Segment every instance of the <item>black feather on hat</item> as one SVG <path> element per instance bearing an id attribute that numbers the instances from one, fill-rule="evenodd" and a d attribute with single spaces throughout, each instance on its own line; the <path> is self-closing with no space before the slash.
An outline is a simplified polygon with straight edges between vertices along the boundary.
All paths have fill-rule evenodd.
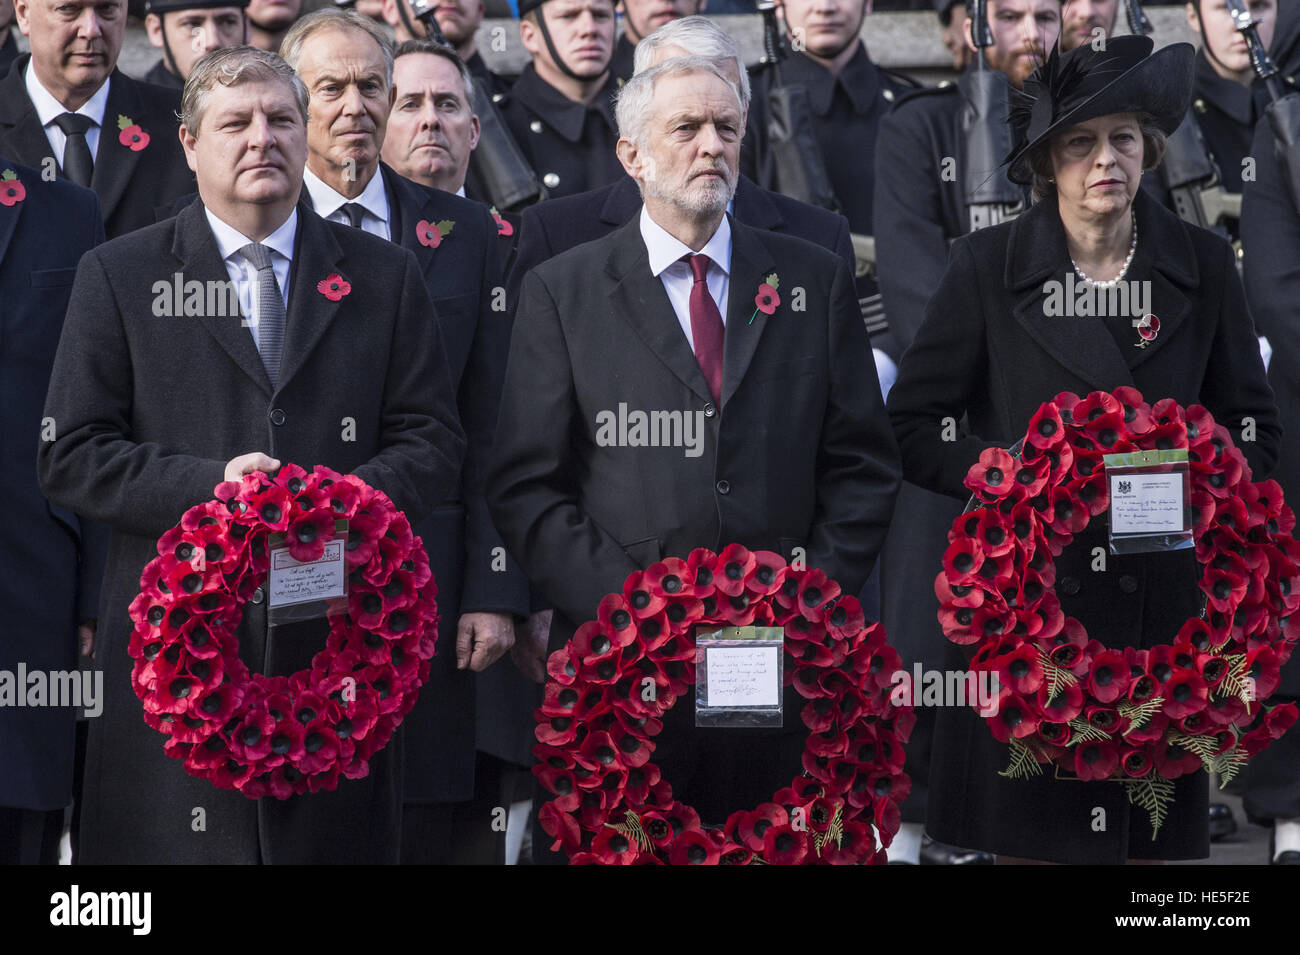
<path id="1" fill-rule="evenodd" d="M 1153 53 L 1154 42 L 1147 36 L 1130 35 L 1108 38 L 1100 50 L 1089 43 L 1063 53 L 1054 47 L 1045 63 L 1026 80 L 1023 91 L 1013 91 L 1008 121 L 1013 131 L 1015 146 L 1005 161 L 1009 180 L 1027 185 L 1032 179 L 1029 158 L 1031 151 L 1061 129 L 1108 114 L 1147 113 L 1166 134 L 1172 134 L 1186 116 L 1192 96 L 1195 50 L 1189 43 L 1174 43 Z"/>

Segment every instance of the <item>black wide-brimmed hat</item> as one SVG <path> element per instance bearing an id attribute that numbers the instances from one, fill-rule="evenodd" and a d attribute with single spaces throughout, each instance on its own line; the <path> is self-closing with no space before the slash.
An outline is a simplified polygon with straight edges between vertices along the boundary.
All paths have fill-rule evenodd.
<path id="1" fill-rule="evenodd" d="M 1009 164 L 1008 179 L 1025 185 L 1031 181 L 1030 152 L 1060 129 L 1098 117 L 1118 113 L 1147 113 L 1168 136 L 1184 121 L 1192 96 L 1195 50 L 1191 43 L 1173 43 L 1153 53 L 1154 42 L 1147 36 L 1129 35 L 1107 38 L 1103 49 L 1096 49 L 1089 43 L 1063 53 L 1054 47 L 1045 63 L 1026 80 L 1023 91 L 1013 91 L 1009 120 L 1016 144 L 1004 163 Z"/>

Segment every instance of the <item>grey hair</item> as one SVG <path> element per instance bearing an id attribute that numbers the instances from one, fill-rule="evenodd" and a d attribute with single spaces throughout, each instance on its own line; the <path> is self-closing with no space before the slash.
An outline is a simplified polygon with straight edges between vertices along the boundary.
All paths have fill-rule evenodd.
<path id="1" fill-rule="evenodd" d="M 730 35 L 709 18 L 701 15 L 693 15 L 671 21 L 654 31 L 637 43 L 634 55 L 634 73 L 640 73 L 649 68 L 655 57 L 661 49 L 674 46 L 684 49 L 691 56 L 722 60 L 733 59 L 737 69 L 742 110 L 747 113 L 751 98 L 750 80 L 738 47 Z"/>
<path id="2" fill-rule="evenodd" d="M 217 84 L 229 87 L 251 82 L 282 82 L 291 89 L 303 123 L 307 122 L 308 94 L 304 85 L 295 72 L 275 53 L 245 45 L 214 50 L 201 57 L 194 65 L 184 86 L 181 103 L 180 122 L 191 134 L 197 137 L 212 89 Z"/>
<path id="3" fill-rule="evenodd" d="M 1031 171 L 1031 187 L 1032 201 L 1036 203 L 1057 194 L 1051 152 L 1051 138 L 1035 147 L 1027 156 Z M 1142 170 L 1155 169 L 1162 160 L 1166 149 L 1168 136 L 1159 127 L 1151 114 L 1139 113 L 1137 119 L 1143 145 Z"/>
<path id="4" fill-rule="evenodd" d="M 403 42 L 395 49 L 394 60 L 413 54 L 426 54 L 446 59 L 454 65 L 465 87 L 467 105 L 471 113 L 478 113 L 478 96 L 474 79 L 467 66 L 452 48 L 426 38 L 415 38 Z"/>
<path id="5" fill-rule="evenodd" d="M 393 45 L 386 33 L 371 19 L 351 9 L 329 6 L 315 11 L 297 20 L 281 41 L 280 54 L 297 73 L 304 44 L 311 35 L 323 29 L 355 29 L 368 35 L 379 47 L 385 63 L 387 84 L 391 89 L 394 57 Z"/>
<path id="6" fill-rule="evenodd" d="M 696 73 L 708 73 L 723 81 L 734 94 L 743 114 L 744 106 L 740 93 L 735 85 L 720 69 L 716 59 L 702 56 L 688 56 L 671 58 L 649 69 L 637 72 L 619 91 L 616 103 L 616 116 L 620 136 L 638 145 L 642 144 L 644 131 L 651 116 L 655 84 L 661 79 Z"/>

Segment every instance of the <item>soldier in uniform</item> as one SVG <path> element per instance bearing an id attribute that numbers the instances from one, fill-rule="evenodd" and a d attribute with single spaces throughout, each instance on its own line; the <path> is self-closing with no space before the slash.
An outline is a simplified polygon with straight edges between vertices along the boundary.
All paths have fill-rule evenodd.
<path id="1" fill-rule="evenodd" d="M 964 0 L 934 0 L 934 5 L 942 27 L 942 37 L 945 46 L 953 56 L 953 69 L 958 72 L 962 71 L 970 64 L 972 53 L 964 38 L 966 21 L 967 17 Z"/>
<path id="2" fill-rule="evenodd" d="M 248 41 L 248 26 L 245 13 L 249 0 L 147 0 L 145 26 L 150 44 L 162 50 L 164 56 L 142 77 L 147 82 L 181 91 L 193 64 L 204 54 L 213 50 L 241 45 Z"/>
<path id="3" fill-rule="evenodd" d="M 1060 44 L 1063 51 L 1090 43 L 1101 37 L 1110 37 L 1113 33 L 1118 10 L 1119 0 L 1065 0 L 1061 9 L 1062 24 L 1060 34 Z"/>
<path id="4" fill-rule="evenodd" d="M 906 350 L 920 325 L 926 304 L 945 271 L 949 244 L 970 230 L 969 215 L 962 192 L 973 172 L 966 169 L 963 117 L 968 101 L 968 71 L 956 82 L 911 93 L 896 103 L 880 124 L 875 163 L 874 224 L 878 235 L 890 237 L 876 248 L 883 304 L 899 348 Z M 881 562 L 882 620 L 907 669 L 917 660 L 927 667 L 941 667 L 948 646 L 934 615 L 933 581 L 942 561 L 947 532 L 962 505 L 904 481 Z M 1017 88 L 1055 42 L 1060 23 L 1059 0 L 988 0 L 987 17 L 995 43 L 985 51 L 989 67 L 1002 71 Z M 925 820 L 935 709 L 917 707 L 918 721 L 909 743 L 907 769 L 913 780 L 912 794 L 902 807 L 904 826 L 899 838 L 916 837 L 917 825 Z M 990 863 L 988 854 L 964 852 L 926 841 L 919 850 L 922 862 Z M 965 41 L 973 51 L 969 24 Z"/>
<path id="5" fill-rule="evenodd" d="M 250 0 L 246 13 L 249 23 L 249 43 L 255 47 L 272 52 L 277 52 L 284 37 L 292 25 L 302 13 L 303 0 Z"/>
<path id="6" fill-rule="evenodd" d="M 680 18 L 700 14 L 704 9 L 708 0 L 620 0 L 619 6 L 623 24 L 623 31 L 617 40 L 611 64 L 611 71 L 620 85 L 630 79 L 634 72 L 634 59 L 636 46 L 642 39 L 665 24 Z"/>
<path id="7" fill-rule="evenodd" d="M 609 67 L 614 41 L 614 0 L 520 0 L 520 37 L 533 60 L 498 104 L 509 130 L 551 197 L 572 195 L 611 183 L 625 175 L 616 155 L 617 132 L 612 99 L 618 87 Z"/>
<path id="8" fill-rule="evenodd" d="M 853 234 L 873 236 L 873 171 L 870 160 L 875 154 L 878 126 L 892 103 L 918 85 L 899 74 L 893 74 L 873 63 L 859 34 L 866 15 L 872 10 L 872 0 L 785 0 L 785 16 L 796 50 L 779 65 L 782 82 L 802 85 L 808 90 L 814 131 L 831 186 Z M 742 172 L 765 188 L 774 188 L 773 171 L 768 161 L 767 134 L 768 120 L 767 95 L 777 80 L 776 71 L 765 65 L 751 72 L 753 97 L 742 148 Z M 868 323 L 880 378 L 887 390 L 900 350 L 879 319 L 879 290 L 873 277 L 861 274 L 854 283 Z"/>
<path id="9" fill-rule="evenodd" d="M 497 103 L 509 86 L 510 80 L 492 71 L 484 60 L 477 47 L 477 32 L 485 16 L 484 0 L 440 0 L 433 14 L 440 30 L 475 79 L 480 80 Z M 382 17 L 393 29 L 396 41 L 399 45 L 409 40 L 427 38 L 425 27 L 411 12 L 408 0 L 383 0 Z"/>

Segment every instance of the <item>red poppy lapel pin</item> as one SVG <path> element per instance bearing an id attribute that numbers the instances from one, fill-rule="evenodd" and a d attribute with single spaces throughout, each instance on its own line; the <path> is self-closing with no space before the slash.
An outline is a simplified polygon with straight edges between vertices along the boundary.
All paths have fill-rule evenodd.
<path id="1" fill-rule="evenodd" d="M 514 232 L 513 226 L 508 220 L 504 219 L 495 206 L 490 207 L 490 212 L 497 225 L 499 236 L 511 236 Z"/>
<path id="2" fill-rule="evenodd" d="M 421 219 L 417 224 L 417 238 L 421 245 L 431 248 L 438 248 L 442 242 L 455 226 L 454 220 L 446 219 L 433 223 Z"/>
<path id="3" fill-rule="evenodd" d="M 779 278 L 777 273 L 773 272 L 766 276 L 764 282 L 759 285 L 755 299 L 755 310 L 750 319 L 748 324 L 752 324 L 760 311 L 770 317 L 779 305 L 781 301 L 777 290 L 779 286 Z"/>
<path id="4" fill-rule="evenodd" d="M 5 169 L 0 174 L 0 205 L 11 207 L 24 200 L 26 196 L 26 191 L 24 186 L 18 179 L 13 169 Z"/>
<path id="5" fill-rule="evenodd" d="M 329 300 L 333 302 L 337 302 L 350 293 L 352 288 L 351 284 L 337 273 L 332 273 L 318 283 L 317 290 Z"/>
<path id="6" fill-rule="evenodd" d="M 1141 340 L 1135 343 L 1135 347 L 1144 348 L 1157 337 L 1160 326 L 1160 320 L 1153 314 L 1148 313 L 1140 319 L 1134 320 L 1133 324 L 1136 329 Z"/>
<path id="7" fill-rule="evenodd" d="M 128 116 L 118 114 L 117 123 L 119 130 L 119 142 L 133 151 L 138 152 L 146 148 L 150 141 L 150 136 Z"/>

